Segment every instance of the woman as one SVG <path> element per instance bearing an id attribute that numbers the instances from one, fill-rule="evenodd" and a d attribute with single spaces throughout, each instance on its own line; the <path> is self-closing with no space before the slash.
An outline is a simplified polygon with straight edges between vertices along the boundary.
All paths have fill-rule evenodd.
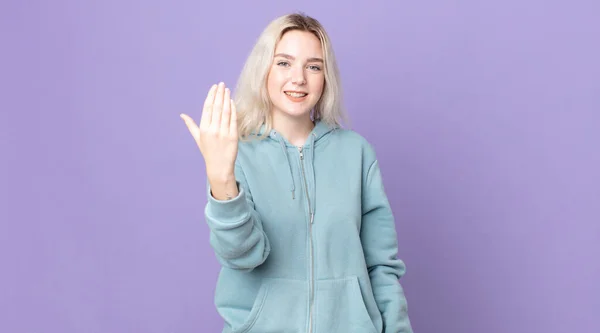
<path id="1" fill-rule="evenodd" d="M 181 115 L 197 143 L 206 163 L 208 186 L 205 214 L 210 230 L 210 242 L 222 267 L 215 293 L 215 305 L 225 321 L 224 333 L 236 332 L 285 333 L 289 332 L 342 333 L 411 332 L 406 300 L 399 279 L 405 272 L 405 265 L 397 256 L 397 236 L 392 213 L 383 187 L 381 174 L 374 150 L 362 136 L 339 125 L 342 118 L 339 76 L 329 37 L 319 22 L 300 13 L 276 18 L 263 32 L 244 66 L 236 90 L 235 103 L 231 98 L 231 91 L 221 83 L 211 88 L 206 99 L 199 126 L 187 115 Z"/>

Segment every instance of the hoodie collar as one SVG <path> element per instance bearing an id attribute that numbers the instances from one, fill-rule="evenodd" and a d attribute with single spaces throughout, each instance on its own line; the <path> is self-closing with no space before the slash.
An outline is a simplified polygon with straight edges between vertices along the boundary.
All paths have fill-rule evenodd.
<path id="1" fill-rule="evenodd" d="M 295 148 L 304 150 L 304 148 L 309 148 L 311 155 L 307 162 L 311 164 L 311 168 L 314 168 L 314 162 L 315 148 L 319 141 L 325 137 L 331 132 L 337 128 L 337 126 L 330 126 L 321 120 L 317 120 L 313 129 L 309 135 L 303 147 L 297 147 L 292 144 L 275 130 L 271 130 L 268 136 L 268 139 L 277 142 L 281 149 L 281 152 L 286 159 L 289 179 L 289 190 L 291 193 L 292 199 L 295 199 L 295 190 L 296 190 L 292 172 L 292 167 L 288 153 L 288 148 Z M 264 134 L 266 126 L 263 124 L 258 131 L 258 135 Z M 315 204 L 311 205 L 311 221 L 314 214 Z M 311 173 L 314 178 L 314 172 Z"/>
<path id="2" fill-rule="evenodd" d="M 306 142 L 305 141 L 304 147 L 311 147 L 318 143 L 318 141 L 324 137 L 329 133 L 337 128 L 337 126 L 330 126 L 321 120 L 317 120 L 314 127 L 309 135 Z M 272 129 L 268 136 L 271 139 L 278 141 L 282 140 L 286 147 L 297 147 L 291 144 L 287 139 L 282 136 L 274 129 Z M 265 130 L 265 125 L 262 125 L 259 131 L 259 134 L 263 134 Z"/>

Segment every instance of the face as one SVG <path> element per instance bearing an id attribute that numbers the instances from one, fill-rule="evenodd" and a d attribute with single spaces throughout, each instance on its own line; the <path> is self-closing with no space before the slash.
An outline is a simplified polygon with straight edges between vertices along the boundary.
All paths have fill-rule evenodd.
<path id="1" fill-rule="evenodd" d="M 322 47 L 318 38 L 310 32 L 292 30 L 285 33 L 276 47 L 275 54 L 268 76 L 267 86 L 270 99 L 273 105 L 272 112 L 291 117 L 306 117 L 320 99 L 324 85 L 324 67 Z"/>

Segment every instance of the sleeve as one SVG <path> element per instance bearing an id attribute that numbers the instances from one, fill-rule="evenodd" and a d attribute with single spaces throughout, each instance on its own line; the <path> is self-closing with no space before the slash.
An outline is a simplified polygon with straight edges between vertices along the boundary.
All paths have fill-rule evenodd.
<path id="1" fill-rule="evenodd" d="M 216 200 L 211 193 L 210 185 L 207 181 L 207 202 L 205 210 L 205 217 L 210 230 L 210 243 L 216 254 L 218 260 L 224 267 L 246 271 L 251 271 L 265 261 L 270 251 L 270 246 L 267 236 L 263 230 L 260 217 L 254 208 L 252 197 L 242 168 L 236 162 L 235 169 L 235 176 L 239 192 L 238 196 L 229 200 Z"/>
<path id="2" fill-rule="evenodd" d="M 378 162 L 371 150 L 372 158 L 364 179 L 362 201 L 363 211 L 361 229 L 361 239 L 375 300 L 383 318 L 383 333 L 413 333 L 408 315 L 407 302 L 404 292 L 399 280 L 405 273 L 406 268 L 404 262 L 397 258 L 398 248 L 395 220 L 385 192 Z"/>

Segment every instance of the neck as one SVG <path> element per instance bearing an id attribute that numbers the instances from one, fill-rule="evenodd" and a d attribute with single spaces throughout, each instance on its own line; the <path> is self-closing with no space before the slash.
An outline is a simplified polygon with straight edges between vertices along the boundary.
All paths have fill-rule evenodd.
<path id="1" fill-rule="evenodd" d="M 314 124 L 309 115 L 302 117 L 295 118 L 293 117 L 287 117 L 278 113 L 273 113 L 273 128 L 283 136 L 287 141 L 296 146 L 303 146 L 314 127 Z"/>

